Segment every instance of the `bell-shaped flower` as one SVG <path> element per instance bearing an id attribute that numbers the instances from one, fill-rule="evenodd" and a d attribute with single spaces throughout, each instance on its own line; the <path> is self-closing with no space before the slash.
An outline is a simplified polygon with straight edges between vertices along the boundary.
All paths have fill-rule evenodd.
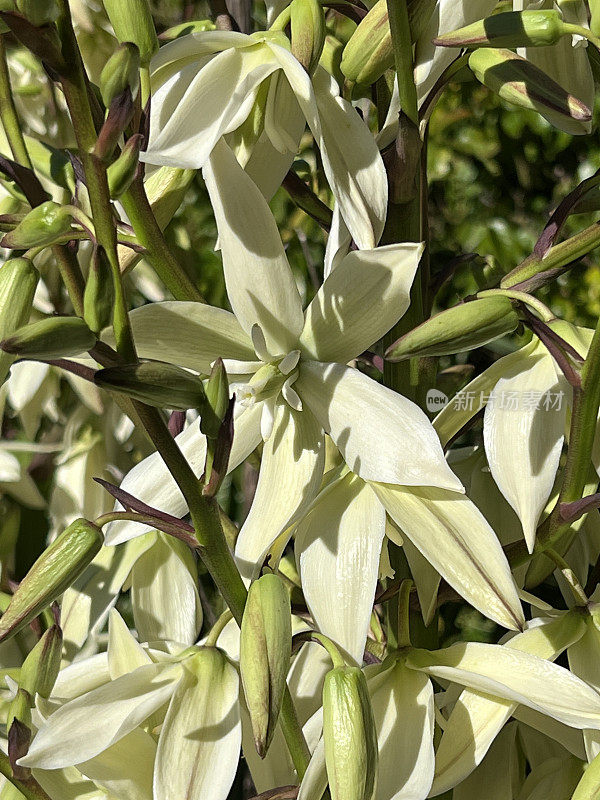
<path id="1" fill-rule="evenodd" d="M 237 672 L 222 651 L 214 647 L 193 647 L 175 656 L 157 654 L 163 659 L 155 662 L 156 653 L 135 643 L 121 619 L 113 617 L 109 634 L 108 671 L 109 680 L 71 699 L 53 710 L 51 697 L 47 707 L 51 712 L 40 727 L 22 764 L 40 770 L 53 770 L 74 766 L 94 780 L 110 750 L 118 744 L 145 733 L 140 727 L 161 725 L 154 764 L 153 797 L 162 800 L 175 796 L 214 800 L 225 800 L 235 777 L 241 745 L 241 727 L 238 702 L 239 682 Z M 135 770 L 136 764 L 121 772 L 122 781 Z M 81 664 L 68 669 L 81 669 Z M 131 747 L 132 758 L 137 749 Z"/>
<path id="2" fill-rule="evenodd" d="M 582 36 L 564 36 L 553 46 L 521 48 L 519 52 L 590 109 L 594 106 L 595 87 L 594 79 L 587 49 L 589 44 Z M 584 0 L 571 0 L 565 3 L 554 0 L 513 0 L 513 11 L 555 9 L 561 14 L 565 22 L 588 27 L 588 12 Z M 572 119 L 564 115 L 552 117 L 554 124 L 559 124 L 562 130 L 571 134 L 589 134 L 592 129 L 592 122 Z"/>
<path id="3" fill-rule="evenodd" d="M 410 401 L 346 365 L 390 329 L 408 307 L 410 288 L 423 247 L 418 244 L 401 244 L 350 253 L 328 277 L 305 312 L 273 218 L 264 198 L 223 141 L 214 150 L 204 174 L 217 221 L 227 290 L 234 314 L 202 304 L 182 302 L 149 305 L 130 314 L 139 355 L 164 359 L 205 373 L 216 357 L 223 357 L 238 405 L 233 446 L 237 464 L 253 450 L 261 436 L 266 440 L 254 504 L 238 538 L 236 553 L 243 574 L 250 578 L 275 540 L 301 516 L 319 490 L 324 466 L 324 430 L 331 436 L 349 467 L 363 479 L 404 486 L 432 486 L 460 493 L 463 488 L 446 463 L 438 439 L 424 412 Z M 107 540 L 113 544 L 139 532 L 118 522 L 117 534 L 110 531 Z M 136 482 L 156 485 L 156 477 L 138 464 Z M 185 444 L 198 455 L 201 447 L 190 433 Z"/>
<path id="4" fill-rule="evenodd" d="M 281 31 L 273 31 L 250 35 L 217 30 L 189 34 L 164 45 L 152 61 L 152 97 L 149 145 L 141 159 L 152 164 L 194 168 L 203 167 L 219 139 L 227 133 L 239 160 L 267 197 L 272 196 L 291 165 L 307 121 L 319 148 L 326 176 L 348 228 L 360 248 L 373 248 L 380 238 L 385 220 L 387 203 L 387 177 L 377 146 L 367 126 L 349 103 L 340 96 L 337 82 L 320 66 L 312 79 L 290 52 L 290 43 Z"/>
<path id="5" fill-rule="evenodd" d="M 537 524 L 550 496 L 555 481 L 565 434 L 571 397 L 571 390 L 554 358 L 541 342 L 535 339 L 521 349 L 501 358 L 461 390 L 436 417 L 434 425 L 443 443 L 447 442 L 484 406 L 484 443 L 490 470 L 500 490 L 520 519 L 529 552 L 533 551 Z M 594 331 L 575 327 L 567 323 L 551 322 L 550 326 L 584 358 Z"/>
<path id="6" fill-rule="evenodd" d="M 466 689 L 460 694 L 444 727 L 444 732 L 437 748 L 435 775 L 432 791 L 437 795 L 457 785 L 479 765 L 502 728 L 518 707 L 517 699 L 497 691 L 475 687 Z M 539 660 L 553 661 L 565 650 L 572 647 L 585 633 L 585 623 L 580 611 L 576 610 L 551 617 L 544 617 L 525 631 L 508 640 L 503 647 L 510 651 L 526 653 L 537 658 L 538 669 L 531 674 L 534 681 L 540 675 Z M 560 719 L 555 713 L 549 715 L 556 719 Z"/>
<path id="7" fill-rule="evenodd" d="M 320 631 L 330 637 L 357 663 L 361 664 L 371 619 L 383 541 L 387 531 L 394 536 L 386 519 L 386 513 L 401 532 L 403 545 L 417 584 L 421 601 L 427 598 L 425 616 L 430 617 L 441 575 L 466 599 L 484 614 L 509 629 L 519 629 L 525 621 L 509 567 L 497 537 L 477 507 L 464 495 L 439 489 L 420 487 L 407 488 L 363 480 L 348 472 L 326 486 L 296 528 L 294 547 L 304 595 L 313 618 Z"/>

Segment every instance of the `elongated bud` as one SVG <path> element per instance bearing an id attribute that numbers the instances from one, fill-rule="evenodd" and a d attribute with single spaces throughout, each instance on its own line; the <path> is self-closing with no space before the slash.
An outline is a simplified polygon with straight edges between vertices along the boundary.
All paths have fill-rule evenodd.
<path id="1" fill-rule="evenodd" d="M 128 88 L 131 90 L 132 98 L 136 96 L 139 86 L 140 53 L 138 48 L 133 42 L 123 42 L 108 60 L 101 72 L 99 86 L 104 105 L 108 108 L 113 100 L 121 94 Z"/>
<path id="2" fill-rule="evenodd" d="M 38 27 L 55 22 L 59 15 L 59 9 L 57 0 L 16 0 L 16 10 L 21 14 L 33 25 Z"/>
<path id="3" fill-rule="evenodd" d="M 293 0 L 290 6 L 291 20 L 291 46 L 293 54 L 311 76 L 313 74 L 319 62 L 324 45 L 326 32 L 324 11 L 323 7 L 318 0 Z"/>
<path id="4" fill-rule="evenodd" d="M 204 412 L 207 408 L 210 413 L 202 380 L 197 376 L 175 365 L 164 362 L 147 360 L 141 363 L 108 368 L 98 371 L 95 376 L 95 382 L 102 387 L 138 400 L 154 407 L 181 410 L 196 408 Z"/>
<path id="5" fill-rule="evenodd" d="M 16 330 L 13 335 L 0 341 L 0 349 L 16 356 L 31 359 L 51 360 L 80 354 L 91 349 L 96 344 L 96 337 L 80 317 L 52 317 L 26 325 Z"/>
<path id="6" fill-rule="evenodd" d="M 117 199 L 127 191 L 135 176 L 139 161 L 139 156 L 144 137 L 140 134 L 135 134 L 129 138 L 121 153 L 117 159 L 108 167 L 107 176 L 110 195 L 112 199 Z"/>
<path id="7" fill-rule="evenodd" d="M 378 0 L 360 23 L 346 45 L 342 56 L 341 69 L 348 80 L 361 84 L 368 85 L 373 83 L 388 69 L 394 65 L 394 54 L 388 17 L 387 0 Z M 418 39 L 429 19 L 436 0 L 408 0 L 407 6 L 412 43 Z"/>
<path id="8" fill-rule="evenodd" d="M 142 65 L 146 66 L 154 54 L 158 51 L 159 45 L 148 2 L 143 0 L 104 0 L 104 6 L 117 38 L 121 43 L 130 42 L 138 46 Z"/>
<path id="9" fill-rule="evenodd" d="M 478 80 L 504 99 L 526 109 L 537 111 L 550 122 L 558 127 L 566 119 L 586 122 L 591 120 L 591 110 L 577 98 L 570 94 L 541 70 L 526 59 L 506 49 L 481 48 L 474 51 L 469 58 L 469 65 Z"/>
<path id="10" fill-rule="evenodd" d="M 220 426 L 225 416 L 229 403 L 229 385 L 226 371 L 222 359 L 218 358 L 214 363 L 206 387 L 206 398 L 213 413 L 209 414 L 202 418 L 201 423 L 201 431 L 210 438 L 215 439 L 218 435 Z"/>
<path id="11" fill-rule="evenodd" d="M 19 684 L 33 699 L 37 694 L 44 698 L 48 698 L 51 693 L 60 669 L 63 643 L 62 629 L 57 625 L 52 625 L 44 634 L 27 656 L 21 669 Z"/>
<path id="12" fill-rule="evenodd" d="M 467 48 L 491 46 L 496 47 L 513 47 L 546 46 L 556 44 L 562 36 L 569 33 L 569 26 L 565 24 L 558 10 L 533 10 L 535 11 L 507 12 L 494 15 L 433 39 L 433 43 L 438 46 Z"/>
<path id="13" fill-rule="evenodd" d="M 25 135 L 25 142 L 29 156 L 36 171 L 49 180 L 68 191 L 70 194 L 74 194 L 76 184 L 73 166 L 65 152 L 54 147 L 31 136 Z"/>
<path id="14" fill-rule="evenodd" d="M 160 40 L 166 42 L 174 40 L 182 36 L 198 32 L 211 31 L 216 29 L 216 25 L 210 20 L 206 19 L 204 20 L 200 20 L 185 22 L 172 27 L 160 34 Z"/>
<path id="15" fill-rule="evenodd" d="M 112 269 L 104 248 L 98 245 L 94 250 L 84 292 L 84 319 L 90 330 L 97 334 L 111 323 L 114 303 L 114 285 Z"/>
<path id="16" fill-rule="evenodd" d="M 33 698 L 31 694 L 21 687 L 19 687 L 14 698 L 11 702 L 9 707 L 6 724 L 7 731 L 9 730 L 15 718 L 31 729 L 31 709 L 33 705 Z"/>
<path id="17" fill-rule="evenodd" d="M 251 722 L 256 749 L 260 757 L 264 758 L 269 748 L 281 708 L 291 653 L 291 615 L 289 595 L 280 578 L 274 574 L 266 574 L 251 584 L 242 620 L 240 646 L 240 671 Z"/>
<path id="18" fill-rule="evenodd" d="M 377 735 L 365 675 L 359 667 L 344 666 L 335 668 L 326 674 L 323 689 L 323 732 L 326 766 L 332 800 L 371 800 L 375 792 L 378 758 Z"/>
<path id="19" fill-rule="evenodd" d="M 36 246 L 41 246 L 52 243 L 58 237 L 70 231 L 72 219 L 69 210 L 52 201 L 48 200 L 31 210 L 15 229 L 2 238 L 1 246 L 12 249 L 25 249 Z"/>
<path id="20" fill-rule="evenodd" d="M 0 340 L 12 335 L 14 331 L 26 323 L 29 318 L 39 275 L 32 262 L 24 258 L 17 258 L 8 260 L 0 269 Z M 15 357 L 7 353 L 0 352 L 0 385 L 3 383 Z"/>
<path id="21" fill-rule="evenodd" d="M 494 296 L 479 299 L 450 308 L 435 315 L 393 343 L 385 354 L 388 361 L 398 361 L 417 356 L 438 356 L 458 353 L 478 347 L 515 330 L 520 320 L 509 299 L 501 296 Z"/>
<path id="22" fill-rule="evenodd" d="M 5 613 L 0 619 L 0 641 L 3 641 L 17 633 L 63 593 L 77 578 L 90 563 L 101 549 L 103 542 L 102 532 L 95 524 L 81 518 L 71 523 L 39 557 L 17 588 Z"/>

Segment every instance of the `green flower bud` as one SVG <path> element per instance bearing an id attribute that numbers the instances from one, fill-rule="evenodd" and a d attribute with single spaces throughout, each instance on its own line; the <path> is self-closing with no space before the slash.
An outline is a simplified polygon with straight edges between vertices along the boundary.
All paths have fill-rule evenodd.
<path id="1" fill-rule="evenodd" d="M 202 380 L 196 375 L 175 365 L 160 361 L 148 360 L 140 363 L 109 368 L 98 371 L 95 376 L 95 382 L 101 387 L 130 397 L 155 407 L 182 410 L 197 408 L 203 413 L 207 408 L 210 413 Z"/>
<path id="2" fill-rule="evenodd" d="M 161 33 L 160 36 L 161 41 L 172 41 L 182 36 L 197 32 L 211 31 L 216 29 L 216 25 L 210 20 L 196 20 L 182 23 L 174 26 Z"/>
<path id="3" fill-rule="evenodd" d="M 129 42 L 134 43 L 138 47 L 142 65 L 148 65 L 153 55 L 158 51 L 159 45 L 149 5 L 147 0 L 108 0 L 104 0 L 104 6 L 117 39 L 122 43 Z"/>
<path id="4" fill-rule="evenodd" d="M 434 39 L 433 43 L 438 46 L 467 48 L 491 46 L 507 48 L 552 45 L 558 42 L 562 36 L 569 33 L 569 26 L 565 24 L 558 10 L 533 10 L 535 11 L 507 12 L 493 15 Z"/>
<path id="5" fill-rule="evenodd" d="M 16 330 L 12 336 L 0 341 L 0 349 L 16 356 L 31 359 L 51 360 L 80 354 L 91 349 L 96 344 L 96 337 L 80 317 L 51 317 L 24 326 Z"/>
<path id="6" fill-rule="evenodd" d="M 108 167 L 107 173 L 107 177 L 110 195 L 112 199 L 117 199 L 126 192 L 135 177 L 139 162 L 139 156 L 144 137 L 140 134 L 135 134 L 129 138 L 118 158 Z"/>
<path id="7" fill-rule="evenodd" d="M 375 792 L 378 758 L 377 735 L 365 675 L 359 667 L 344 666 L 335 668 L 326 674 L 323 689 L 323 733 L 327 773 L 332 800 L 371 800 Z"/>
<path id="8" fill-rule="evenodd" d="M 114 285 L 112 269 L 104 248 L 99 245 L 95 250 L 92 258 L 84 292 L 84 319 L 90 330 L 97 334 L 111 323 L 113 313 L 114 297 Z"/>
<path id="9" fill-rule="evenodd" d="M 4 236 L 1 243 L 3 247 L 14 249 L 25 249 L 36 246 L 42 246 L 53 243 L 57 238 L 70 231 L 72 218 L 69 210 L 52 201 L 48 200 L 32 209 L 15 229 Z"/>
<path id="10" fill-rule="evenodd" d="M 289 595 L 280 578 L 274 574 L 266 574 L 251 584 L 242 620 L 240 644 L 240 671 L 251 722 L 256 749 L 261 758 L 265 757 L 270 745 L 281 709 L 291 654 L 291 615 Z"/>
<path id="11" fill-rule="evenodd" d="M 101 530 L 91 522 L 80 518 L 71 523 L 39 557 L 17 588 L 6 611 L 0 619 L 0 641 L 4 641 L 22 629 L 66 590 L 92 561 L 102 547 L 103 537 Z"/>
<path id="12" fill-rule="evenodd" d="M 544 72 L 526 59 L 506 49 L 481 48 L 474 51 L 469 58 L 469 65 L 478 80 L 504 99 L 526 109 L 537 111 L 551 123 L 559 127 L 566 119 L 586 122 L 591 120 L 591 110 L 577 98 L 570 94 Z"/>
<path id="13" fill-rule="evenodd" d="M 291 46 L 293 54 L 311 76 L 313 74 L 319 62 L 324 45 L 326 32 L 324 10 L 319 0 L 293 0 L 290 6 L 291 20 Z"/>
<path id="14" fill-rule="evenodd" d="M 113 100 L 124 92 L 129 87 L 133 98 L 136 96 L 139 86 L 140 53 L 137 46 L 130 42 L 123 42 L 108 60 L 101 72 L 99 86 L 104 105 L 108 108 Z"/>
<path id="15" fill-rule="evenodd" d="M 57 625 L 53 625 L 44 634 L 27 656 L 21 669 L 19 684 L 32 698 L 37 694 L 44 698 L 48 698 L 51 693 L 60 669 L 63 641 L 62 631 Z"/>
<path id="16" fill-rule="evenodd" d="M 202 432 L 210 438 L 216 439 L 218 435 L 220 426 L 225 416 L 229 403 L 229 385 L 226 371 L 222 359 L 218 358 L 214 363 L 206 387 L 206 397 L 209 405 L 213 413 L 209 414 L 202 418 L 201 425 Z"/>
<path id="17" fill-rule="evenodd" d="M 59 9 L 57 0 L 16 0 L 16 10 L 21 14 L 33 25 L 37 27 L 52 23 L 56 21 L 59 15 Z"/>
<path id="18" fill-rule="evenodd" d="M 388 18 L 387 0 L 378 0 L 372 7 L 358 26 L 345 47 L 340 68 L 349 81 L 367 85 L 374 83 L 382 74 L 394 64 L 394 54 Z M 431 15 L 436 0 L 410 0 L 407 4 L 412 43 L 419 38 Z"/>
<path id="19" fill-rule="evenodd" d="M 5 338 L 26 323 L 29 318 L 39 275 L 32 262 L 24 258 L 16 258 L 8 261 L 0 268 L 0 340 Z M 3 383 L 15 357 L 3 352 L 0 355 L 0 385 Z"/>
<path id="20" fill-rule="evenodd" d="M 71 194 L 75 194 L 75 179 L 73 167 L 65 152 L 54 147 L 31 136 L 25 135 L 25 142 L 29 156 L 36 171 L 49 180 L 66 190 Z"/>
<path id="21" fill-rule="evenodd" d="M 30 729 L 32 724 L 31 715 L 31 709 L 33 705 L 33 698 L 27 691 L 19 687 L 14 698 L 10 703 L 6 723 L 6 730 L 9 731 L 14 719 L 18 720 Z"/>
<path id="22" fill-rule="evenodd" d="M 502 296 L 490 296 L 462 304 L 438 313 L 403 336 L 388 348 L 385 358 L 390 361 L 399 361 L 416 356 L 437 356 L 454 354 L 482 346 L 491 341 L 515 330 L 519 323 L 519 318 L 510 300 Z"/>

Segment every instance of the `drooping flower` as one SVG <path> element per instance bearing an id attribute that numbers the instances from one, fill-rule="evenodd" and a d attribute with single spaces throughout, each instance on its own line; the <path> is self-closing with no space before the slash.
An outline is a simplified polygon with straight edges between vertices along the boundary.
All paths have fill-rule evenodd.
<path id="1" fill-rule="evenodd" d="M 368 128 L 350 104 L 340 96 L 336 81 L 320 66 L 312 79 L 289 51 L 289 42 L 283 33 L 278 31 L 249 35 L 224 31 L 206 31 L 187 35 L 165 45 L 152 61 L 152 98 L 149 146 L 141 158 L 151 164 L 196 168 L 203 167 L 220 138 L 226 134 L 240 161 L 268 199 L 272 196 L 291 165 L 307 121 L 320 150 L 324 170 L 343 217 L 358 246 L 365 249 L 375 247 L 382 233 L 387 207 L 387 177 L 377 146 Z M 249 143 L 243 125 L 250 118 L 246 126 L 256 130 Z"/>

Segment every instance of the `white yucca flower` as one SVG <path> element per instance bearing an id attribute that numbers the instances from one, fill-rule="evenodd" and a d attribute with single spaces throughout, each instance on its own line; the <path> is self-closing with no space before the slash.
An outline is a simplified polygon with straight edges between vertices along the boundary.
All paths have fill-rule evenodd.
<path id="1" fill-rule="evenodd" d="M 207 31 L 186 35 L 162 47 L 152 62 L 152 98 L 149 145 L 142 159 L 151 164 L 196 168 L 203 167 L 220 138 L 228 133 L 241 161 L 268 199 L 275 193 L 293 160 L 307 122 L 321 153 L 324 170 L 343 217 L 357 244 L 362 248 L 374 248 L 382 234 L 387 208 L 387 177 L 373 135 L 349 102 L 340 97 L 337 82 L 320 66 L 312 79 L 289 51 L 289 41 L 280 30 L 249 35 L 224 31 Z M 250 115 L 257 115 L 262 121 L 262 133 L 250 146 L 244 145 L 243 130 L 237 140 L 235 135 Z"/>

